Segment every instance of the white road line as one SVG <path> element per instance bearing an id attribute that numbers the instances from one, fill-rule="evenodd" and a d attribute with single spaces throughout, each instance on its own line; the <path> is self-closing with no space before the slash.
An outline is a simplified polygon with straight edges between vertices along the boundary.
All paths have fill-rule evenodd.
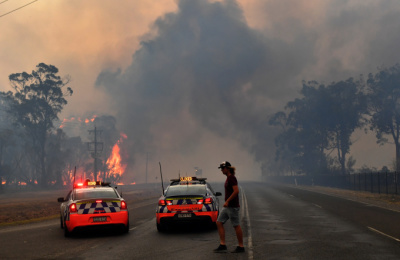
<path id="1" fill-rule="evenodd" d="M 400 239 L 394 237 L 384 233 L 371 227 L 368 227 L 369 230 L 370 228 L 370 230 L 382 235 L 392 239 L 398 242 L 400 242 Z"/>
<path id="2" fill-rule="evenodd" d="M 248 235 L 247 240 L 248 244 L 248 248 L 246 249 L 248 253 L 248 259 L 252 260 L 253 258 L 253 251 L 252 238 L 251 225 L 249 215 L 247 200 L 246 196 L 242 188 L 242 200 L 244 203 L 245 213 L 247 225 Z"/>
<path id="3" fill-rule="evenodd" d="M 133 230 L 137 228 L 138 227 L 132 227 L 134 228 L 130 228 L 129 230 Z"/>

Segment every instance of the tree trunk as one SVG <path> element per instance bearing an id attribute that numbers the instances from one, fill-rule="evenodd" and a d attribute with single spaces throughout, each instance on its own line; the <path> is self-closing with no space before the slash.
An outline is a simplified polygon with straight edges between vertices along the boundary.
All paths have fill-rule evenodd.
<path id="1" fill-rule="evenodd" d="M 343 175 L 347 174 L 346 173 L 346 155 L 342 150 L 342 158 L 340 164 L 341 162 L 341 170 Z"/>
<path id="2" fill-rule="evenodd" d="M 41 179 L 42 181 L 41 186 L 45 188 L 46 186 L 47 188 L 48 182 L 46 167 L 45 158 L 45 142 L 39 145 L 41 145 L 40 163 L 41 167 Z"/>
<path id="3" fill-rule="evenodd" d="M 399 172 L 400 172 L 400 145 L 398 141 L 395 142 L 396 154 L 396 171 Z"/>

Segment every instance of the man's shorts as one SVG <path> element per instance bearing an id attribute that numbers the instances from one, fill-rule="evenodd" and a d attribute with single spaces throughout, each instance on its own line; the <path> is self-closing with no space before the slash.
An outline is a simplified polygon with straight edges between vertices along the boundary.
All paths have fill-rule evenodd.
<path id="1" fill-rule="evenodd" d="M 239 214 L 240 208 L 238 207 L 223 207 L 219 214 L 217 221 L 225 224 L 225 222 L 229 219 L 234 227 L 239 226 L 240 224 L 240 219 Z"/>

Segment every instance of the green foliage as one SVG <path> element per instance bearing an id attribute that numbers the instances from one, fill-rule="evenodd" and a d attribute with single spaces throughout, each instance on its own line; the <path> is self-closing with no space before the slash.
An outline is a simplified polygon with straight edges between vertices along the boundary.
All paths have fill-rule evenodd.
<path id="1" fill-rule="evenodd" d="M 371 115 L 370 124 L 370 128 L 375 131 L 378 143 L 382 145 L 389 142 L 388 136 L 392 139 L 396 148 L 396 170 L 400 171 L 400 144 L 399 140 L 400 134 L 400 65 L 397 64 L 389 68 L 384 68 L 374 75 L 369 73 L 367 83 L 368 90 L 369 110 Z"/>
<path id="2" fill-rule="evenodd" d="M 328 156 L 332 151 L 336 151 L 338 165 L 342 174 L 346 173 L 346 156 L 350 150 L 351 142 L 350 137 L 354 130 L 363 126 L 364 124 L 363 116 L 366 112 L 366 99 L 360 90 L 362 86 L 360 81 L 355 82 L 351 77 L 347 81 L 334 82 L 327 86 L 320 84 L 315 81 L 304 83 L 301 91 L 302 97 L 288 103 L 286 107 L 287 115 L 281 111 L 275 114 L 270 121 L 270 125 L 281 126 L 284 131 L 276 138 L 277 154 L 276 160 L 281 160 L 291 167 L 296 169 L 296 172 L 300 172 L 312 175 L 326 173 L 331 169 L 337 168 L 334 164 L 335 160 L 331 160 Z M 352 160 L 348 166 L 352 166 L 355 162 Z"/>
<path id="3" fill-rule="evenodd" d="M 72 95 L 72 89 L 68 87 L 63 92 L 63 87 L 69 83 L 69 78 L 62 79 L 58 74 L 58 69 L 54 66 L 41 63 L 37 65 L 35 70 L 30 74 L 26 72 L 11 74 L 9 79 L 14 92 L 1 93 L 2 97 L 8 104 L 7 113 L 14 124 L 22 128 L 25 134 L 31 141 L 27 149 L 33 152 L 29 155 L 38 162 L 34 170 L 41 176 L 39 180 L 44 186 L 48 184 L 48 179 L 46 168 L 46 145 L 47 139 L 54 127 L 53 122 L 58 119 L 59 114 L 67 103 L 66 96 Z"/>

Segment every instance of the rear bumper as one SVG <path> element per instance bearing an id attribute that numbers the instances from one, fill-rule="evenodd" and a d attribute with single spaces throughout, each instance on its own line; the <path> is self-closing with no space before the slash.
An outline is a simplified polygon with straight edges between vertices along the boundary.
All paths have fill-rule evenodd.
<path id="1" fill-rule="evenodd" d="M 114 225 L 124 225 L 126 228 L 129 222 L 129 216 L 128 211 L 120 211 L 120 212 L 100 214 L 70 214 L 70 220 L 66 222 L 66 227 L 70 233 L 71 232 L 76 228 L 79 227 L 96 226 L 109 225 L 107 226 Z M 108 219 L 104 222 L 94 222 L 93 218 L 95 217 L 105 217 Z"/>
<path id="2" fill-rule="evenodd" d="M 217 220 L 218 215 L 218 211 L 208 211 L 206 212 L 192 212 L 192 217 L 188 218 L 180 218 L 179 219 L 178 214 L 188 214 L 186 213 L 177 212 L 173 213 L 156 213 L 157 224 L 162 224 L 178 222 L 198 222 L 202 221 L 207 222 L 214 222 L 214 224 Z"/>

